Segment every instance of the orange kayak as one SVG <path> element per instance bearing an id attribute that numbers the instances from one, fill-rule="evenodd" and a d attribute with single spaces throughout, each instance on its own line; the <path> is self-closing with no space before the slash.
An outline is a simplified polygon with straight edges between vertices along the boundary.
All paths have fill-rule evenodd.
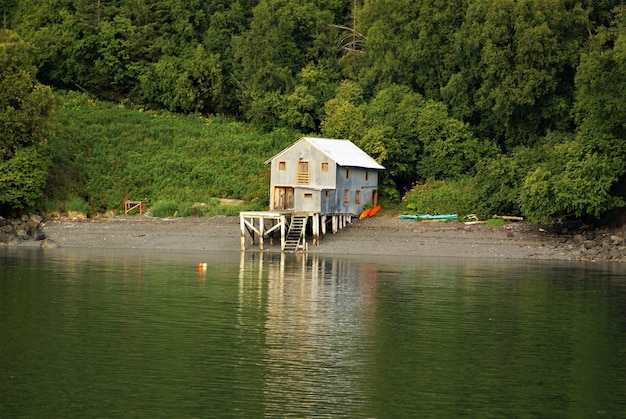
<path id="1" fill-rule="evenodd" d="M 375 207 L 370 209 L 368 216 L 369 217 L 371 217 L 377 214 L 381 209 L 381 205 L 379 205 Z"/>
<path id="2" fill-rule="evenodd" d="M 369 216 L 370 212 L 371 212 L 372 208 L 368 208 L 363 210 L 359 217 L 359 220 L 361 220 Z"/>

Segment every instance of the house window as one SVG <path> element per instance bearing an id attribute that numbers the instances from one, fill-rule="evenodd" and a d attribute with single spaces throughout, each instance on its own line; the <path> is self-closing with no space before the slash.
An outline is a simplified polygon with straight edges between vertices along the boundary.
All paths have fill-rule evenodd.
<path id="1" fill-rule="evenodd" d="M 325 196 L 326 198 L 330 198 L 330 190 L 325 190 Z"/>
<path id="2" fill-rule="evenodd" d="M 366 170 L 365 173 L 365 181 L 368 181 L 369 179 L 369 171 Z"/>
<path id="3" fill-rule="evenodd" d="M 350 190 L 348 189 L 344 189 L 343 197 L 343 201 L 345 204 L 349 204 L 350 202 Z"/>
<path id="4" fill-rule="evenodd" d="M 286 162 L 284 161 L 279 161 L 278 166 L 278 170 L 281 171 L 286 171 Z"/>
<path id="5" fill-rule="evenodd" d="M 322 162 L 321 165 L 321 172 L 323 173 L 327 173 L 329 170 L 329 163 L 327 162 Z"/>
<path id="6" fill-rule="evenodd" d="M 362 191 L 358 190 L 356 191 L 355 192 L 355 204 L 360 204 L 361 202 L 361 192 Z"/>
<path id="7" fill-rule="evenodd" d="M 350 169 L 346 168 L 346 173 L 345 178 L 348 179 L 349 179 L 349 170 Z"/>
<path id="8" fill-rule="evenodd" d="M 304 193 L 304 199 L 311 200 L 313 199 L 313 193 Z"/>
<path id="9" fill-rule="evenodd" d="M 309 162 L 305 161 L 299 161 L 297 165 L 296 182 L 296 184 L 309 184 L 310 180 L 309 166 Z"/>

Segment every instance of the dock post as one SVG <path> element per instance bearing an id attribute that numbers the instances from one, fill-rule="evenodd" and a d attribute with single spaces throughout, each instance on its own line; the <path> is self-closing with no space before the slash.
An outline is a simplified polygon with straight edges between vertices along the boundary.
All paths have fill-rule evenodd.
<path id="1" fill-rule="evenodd" d="M 312 214 L 312 231 L 313 235 L 312 244 L 316 247 L 319 243 L 319 215 L 317 214 Z"/>
<path id="2" fill-rule="evenodd" d="M 322 239 L 325 239 L 326 231 L 326 221 L 327 217 L 326 215 L 322 215 L 321 218 L 321 229 Z"/>
<path id="3" fill-rule="evenodd" d="M 240 212 L 240 239 L 241 251 L 245 251 L 245 221 L 244 217 Z"/>
<path id="4" fill-rule="evenodd" d="M 280 218 L 281 228 L 281 251 L 284 251 L 286 239 L 286 217 L 282 214 Z"/>
<path id="5" fill-rule="evenodd" d="M 263 239 L 264 233 L 264 221 L 265 221 L 263 217 L 260 217 L 259 220 L 259 248 L 262 252 L 264 249 L 264 237 Z"/>

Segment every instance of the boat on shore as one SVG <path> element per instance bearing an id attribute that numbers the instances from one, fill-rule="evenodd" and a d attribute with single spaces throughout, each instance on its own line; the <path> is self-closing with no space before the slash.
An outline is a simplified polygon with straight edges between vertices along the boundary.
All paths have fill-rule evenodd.
<path id="1" fill-rule="evenodd" d="M 458 219 L 458 214 L 439 214 L 435 215 L 427 214 L 402 214 L 399 218 L 404 219 L 408 219 L 431 220 L 454 220 Z"/>
<path id="2" fill-rule="evenodd" d="M 377 214 L 381 209 L 381 205 L 377 205 L 376 207 L 371 208 L 368 214 L 368 217 L 371 217 Z"/>

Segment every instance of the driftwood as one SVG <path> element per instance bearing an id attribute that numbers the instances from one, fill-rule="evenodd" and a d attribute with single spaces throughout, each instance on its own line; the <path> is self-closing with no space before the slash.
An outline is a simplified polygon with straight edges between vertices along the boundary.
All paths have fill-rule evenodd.
<path id="1" fill-rule="evenodd" d="M 523 217 L 515 216 L 507 216 L 493 215 L 492 219 L 493 218 L 497 218 L 506 220 L 517 221 L 523 221 L 524 219 Z"/>

